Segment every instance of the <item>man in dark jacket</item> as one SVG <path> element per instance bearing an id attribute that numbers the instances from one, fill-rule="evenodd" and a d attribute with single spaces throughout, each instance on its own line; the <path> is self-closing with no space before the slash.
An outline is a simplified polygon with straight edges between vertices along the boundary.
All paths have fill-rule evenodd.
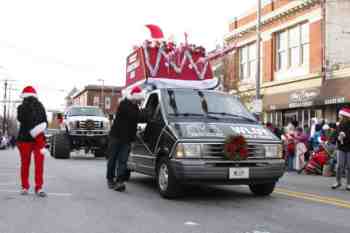
<path id="1" fill-rule="evenodd" d="M 17 118 L 20 124 L 20 127 L 17 139 L 17 144 L 21 158 L 21 176 L 22 188 L 21 195 L 28 195 L 29 185 L 29 175 L 31 155 L 34 154 L 35 170 L 35 193 L 41 197 L 45 197 L 46 195 L 42 188 L 43 184 L 44 156 L 45 148 L 45 139 L 44 132 L 47 126 L 47 119 L 44 107 L 37 98 L 35 89 L 30 86 L 23 88 L 21 96 L 24 100 L 17 110 Z"/>
<path id="2" fill-rule="evenodd" d="M 341 187 L 341 179 L 345 169 L 347 169 L 347 183 L 346 190 L 350 191 L 350 108 L 342 108 L 339 113 L 340 117 L 340 123 L 337 130 L 337 136 L 338 134 L 337 141 L 337 147 L 338 151 L 337 158 L 338 166 L 337 164 L 336 179 L 336 183 L 331 187 L 334 189 Z"/>
<path id="3" fill-rule="evenodd" d="M 108 148 L 109 158 L 107 165 L 107 182 L 109 188 L 113 188 L 117 191 L 125 191 L 125 182 L 127 175 L 128 171 L 127 166 L 128 156 L 129 158 L 130 143 L 134 140 L 136 136 L 137 126 L 138 122 L 144 121 L 144 115 L 139 109 L 138 104 L 143 98 L 142 90 L 137 86 L 131 90 L 129 95 L 121 101 L 110 131 L 109 144 Z M 117 179 L 115 184 L 115 175 L 116 165 L 117 167 Z"/>

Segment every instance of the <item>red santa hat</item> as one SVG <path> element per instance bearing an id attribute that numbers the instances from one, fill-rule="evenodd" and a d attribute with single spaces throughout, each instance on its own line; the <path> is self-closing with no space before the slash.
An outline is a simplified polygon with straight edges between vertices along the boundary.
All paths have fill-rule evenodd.
<path id="1" fill-rule="evenodd" d="M 350 108 L 346 107 L 342 108 L 339 112 L 339 116 L 340 115 L 350 118 Z"/>
<path id="2" fill-rule="evenodd" d="M 35 87 L 30 86 L 26 86 L 23 90 L 20 96 L 21 98 L 32 97 L 30 96 L 34 97 L 37 97 L 37 94 L 35 89 L 33 88 Z"/>
<path id="3" fill-rule="evenodd" d="M 146 97 L 145 96 L 142 90 L 139 86 L 134 86 L 136 87 L 133 87 L 127 97 L 130 100 L 142 100 Z"/>

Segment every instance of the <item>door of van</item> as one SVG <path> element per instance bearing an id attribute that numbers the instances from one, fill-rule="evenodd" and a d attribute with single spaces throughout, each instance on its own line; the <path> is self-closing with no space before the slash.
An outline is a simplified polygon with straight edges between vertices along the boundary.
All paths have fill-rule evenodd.
<path id="1" fill-rule="evenodd" d="M 165 124 L 161 112 L 161 107 L 158 93 L 152 93 L 149 97 L 145 106 L 145 110 L 148 114 L 149 118 L 146 125 L 140 125 L 140 126 L 137 132 L 137 139 L 135 143 L 133 143 L 132 149 L 133 157 L 133 161 L 135 164 L 137 171 L 151 175 L 155 175 L 156 152 L 156 148 L 159 137 L 163 128 Z"/>

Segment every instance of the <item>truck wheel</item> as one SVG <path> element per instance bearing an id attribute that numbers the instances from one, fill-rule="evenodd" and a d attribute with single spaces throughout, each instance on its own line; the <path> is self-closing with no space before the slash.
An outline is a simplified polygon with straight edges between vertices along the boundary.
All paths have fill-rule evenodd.
<path id="1" fill-rule="evenodd" d="M 181 190 L 181 185 L 178 183 L 171 167 L 169 158 L 164 156 L 165 157 L 161 157 L 157 165 L 157 185 L 160 195 L 165 198 L 174 198 L 178 196 L 180 194 Z"/>
<path id="2" fill-rule="evenodd" d="M 131 171 L 132 170 L 128 169 L 124 178 L 126 180 L 124 181 L 129 181 L 131 176 Z"/>
<path id="3" fill-rule="evenodd" d="M 95 151 L 94 152 L 94 157 L 97 158 L 106 157 L 106 151 L 103 149 L 99 149 Z"/>
<path id="4" fill-rule="evenodd" d="M 54 135 L 48 140 L 50 140 L 49 149 L 50 154 L 53 158 L 54 157 L 53 152 L 53 143 L 55 135 L 54 137 Z"/>
<path id="5" fill-rule="evenodd" d="M 53 157 L 57 158 L 58 159 L 66 159 L 70 158 L 70 141 L 68 137 L 65 133 L 56 134 L 52 142 L 53 147 L 52 150 L 53 154 L 52 152 Z"/>
<path id="6" fill-rule="evenodd" d="M 253 184 L 249 185 L 250 189 L 252 193 L 258 196 L 267 196 L 271 194 L 274 191 L 275 185 L 277 183 L 273 182 L 271 183 L 257 184 Z"/>

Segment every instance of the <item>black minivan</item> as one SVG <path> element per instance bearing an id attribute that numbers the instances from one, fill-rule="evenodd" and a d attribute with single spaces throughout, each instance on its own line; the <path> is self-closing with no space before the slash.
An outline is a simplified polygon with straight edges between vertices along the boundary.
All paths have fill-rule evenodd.
<path id="1" fill-rule="evenodd" d="M 152 113 L 148 124 L 138 124 L 137 140 L 132 144 L 128 164 L 130 170 L 152 176 L 156 178 L 159 192 L 164 197 L 169 198 L 174 197 L 180 193 L 183 184 L 219 184 L 248 185 L 253 193 L 257 195 L 268 195 L 272 193 L 277 182 L 284 172 L 284 161 L 282 157 L 282 145 L 280 140 L 270 131 L 262 126 L 243 105 L 238 98 L 227 93 L 216 91 L 179 88 L 164 88 L 151 91 L 142 106 Z M 234 161 L 226 159 L 224 155 L 224 143 L 227 135 L 238 134 L 244 136 L 247 142 L 248 158 L 244 160 Z"/>

